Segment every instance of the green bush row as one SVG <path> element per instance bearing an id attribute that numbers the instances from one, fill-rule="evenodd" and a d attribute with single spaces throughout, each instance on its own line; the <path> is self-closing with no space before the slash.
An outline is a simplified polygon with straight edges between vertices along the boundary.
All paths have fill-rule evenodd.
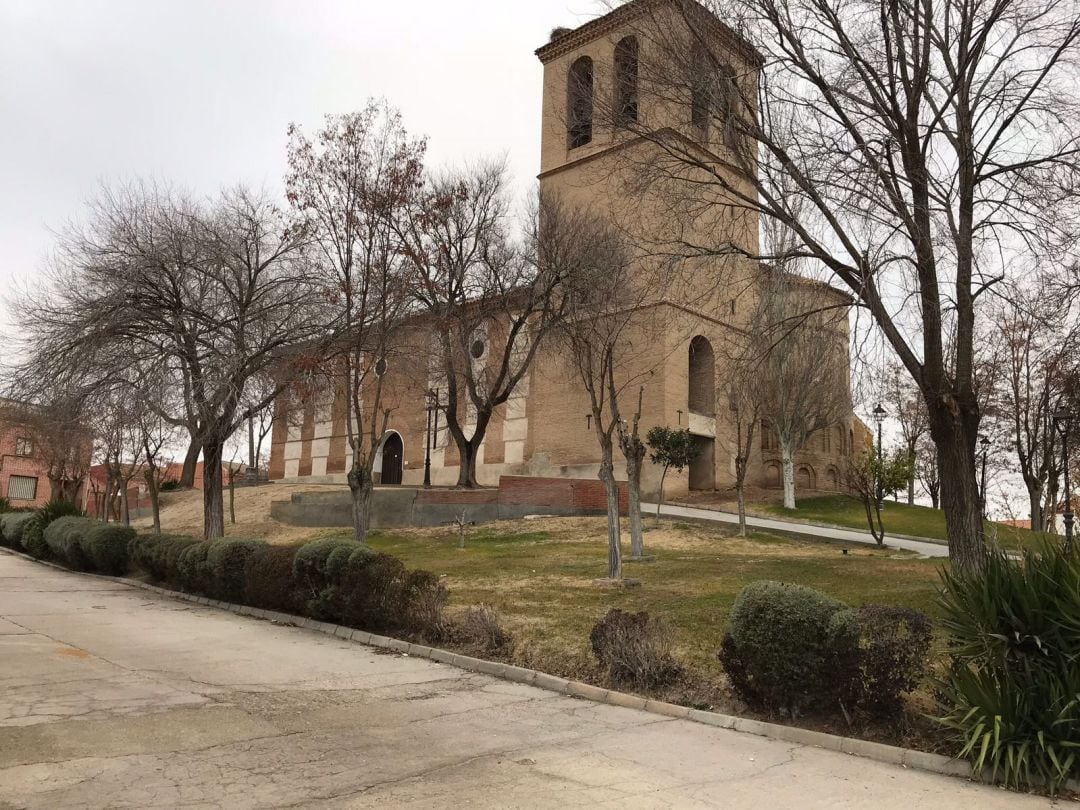
<path id="1" fill-rule="evenodd" d="M 75 516 L 62 516 L 50 522 L 42 532 L 44 542 L 52 558 L 72 568 L 117 576 L 125 574 L 128 569 L 128 545 L 135 536 L 135 531 L 131 527 L 113 523 L 105 523 L 92 518 Z"/>
<path id="2" fill-rule="evenodd" d="M 323 539 L 299 545 L 272 545 L 260 540 L 226 538 L 208 542 L 190 537 L 167 535 L 137 535 L 129 544 L 130 567 L 187 592 L 204 594 L 221 600 L 294 613 L 377 632 L 404 632 L 434 640 L 445 631 L 443 612 L 447 597 L 446 589 L 433 573 L 418 570 L 410 571 L 395 557 L 375 552 L 369 547 L 344 538 Z"/>

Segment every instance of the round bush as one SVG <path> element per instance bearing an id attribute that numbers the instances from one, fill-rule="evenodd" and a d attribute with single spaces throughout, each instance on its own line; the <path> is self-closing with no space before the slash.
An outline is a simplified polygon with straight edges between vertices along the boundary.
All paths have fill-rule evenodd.
<path id="1" fill-rule="evenodd" d="M 829 626 L 833 615 L 845 608 L 844 604 L 816 590 L 798 585 L 758 580 L 747 585 L 736 599 L 732 611 L 729 628 L 722 645 L 719 658 L 736 692 L 747 702 L 767 709 L 785 711 L 793 715 L 832 704 L 838 696 L 838 685 L 833 675 L 833 654 L 830 647 Z"/>
<path id="2" fill-rule="evenodd" d="M 117 576 L 127 573 L 129 567 L 128 550 L 130 541 L 137 535 L 133 527 L 117 524 L 92 521 L 82 530 L 81 541 L 83 552 L 88 558 L 93 569 L 101 573 Z"/>
<path id="3" fill-rule="evenodd" d="M 44 527 L 38 515 L 34 513 L 31 518 L 22 525 L 21 542 L 25 551 L 36 558 L 45 560 L 50 559 L 51 555 L 50 549 L 44 538 Z"/>
<path id="4" fill-rule="evenodd" d="M 244 578 L 245 601 L 249 604 L 261 608 L 291 613 L 298 612 L 297 588 L 293 570 L 297 545 L 269 545 L 255 550 L 246 560 Z"/>
<path id="5" fill-rule="evenodd" d="M 155 581 L 179 584 L 179 576 L 177 566 L 177 559 L 182 551 L 191 545 L 202 542 L 200 538 L 184 535 L 156 534 L 141 534 L 136 536 L 129 542 L 130 567 L 144 571 Z"/>
<path id="6" fill-rule="evenodd" d="M 187 546 L 178 552 L 176 566 L 176 583 L 185 591 L 195 593 L 206 593 L 210 582 L 209 570 L 207 564 L 207 557 L 210 544 L 202 540 Z"/>
<path id="7" fill-rule="evenodd" d="M 54 520 L 43 529 L 43 538 L 50 551 L 51 555 L 64 564 L 76 570 L 93 570 L 94 566 L 86 542 L 87 531 L 97 522 L 89 518 L 73 516 L 64 516 Z"/>
<path id="8" fill-rule="evenodd" d="M 226 538 L 211 542 L 207 551 L 206 563 L 211 579 L 211 594 L 219 599 L 235 602 L 243 602 L 245 593 L 245 569 L 248 558 L 257 551 L 270 546 L 266 541 L 260 540 Z"/>
<path id="9" fill-rule="evenodd" d="M 17 549 L 23 549 L 22 538 L 24 529 L 28 522 L 35 517 L 34 512 L 17 512 L 0 514 L 0 531 L 7 546 Z"/>
<path id="10" fill-rule="evenodd" d="M 334 568 L 339 573 L 352 552 L 361 547 L 355 540 L 344 538 L 326 538 L 307 543 L 299 547 L 294 558 L 294 575 L 298 584 L 316 598 L 323 590 L 335 584 L 329 573 L 330 555 L 334 555 Z"/>

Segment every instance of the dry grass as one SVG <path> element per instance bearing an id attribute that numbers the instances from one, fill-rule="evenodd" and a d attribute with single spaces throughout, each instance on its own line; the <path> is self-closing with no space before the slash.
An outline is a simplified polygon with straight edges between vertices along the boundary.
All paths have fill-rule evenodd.
<path id="1" fill-rule="evenodd" d="M 286 525 L 270 518 L 270 502 L 277 500 L 288 500 L 294 493 L 323 492 L 343 489 L 341 485 L 275 484 L 256 487 L 238 487 L 235 492 L 236 524 L 229 523 L 229 496 L 227 487 L 225 493 L 225 510 L 226 534 L 233 537 L 258 538 L 284 543 L 299 540 L 312 535 L 313 529 Z M 203 490 L 186 490 L 162 493 L 162 532 L 200 536 L 203 532 Z M 136 528 L 145 529 L 152 527 L 152 518 L 146 517 L 132 522 Z"/>

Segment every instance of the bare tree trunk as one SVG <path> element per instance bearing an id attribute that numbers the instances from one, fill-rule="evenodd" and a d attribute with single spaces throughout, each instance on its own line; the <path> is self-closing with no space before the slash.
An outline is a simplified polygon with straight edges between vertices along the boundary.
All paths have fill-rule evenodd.
<path id="1" fill-rule="evenodd" d="M 122 521 L 125 526 L 130 526 L 130 520 L 129 487 L 130 481 L 123 481 L 120 495 L 121 499 Z"/>
<path id="2" fill-rule="evenodd" d="M 980 568 L 985 560 L 985 547 L 979 499 L 979 489 L 975 471 L 974 432 L 970 438 L 964 435 L 949 417 L 936 417 L 931 409 L 931 422 L 938 451 L 940 474 L 941 501 L 945 516 L 951 564 L 963 569 Z"/>
<path id="3" fill-rule="evenodd" d="M 783 473 L 783 502 L 784 508 L 793 510 L 796 509 L 793 454 L 786 443 L 781 438 L 781 450 Z"/>
<path id="4" fill-rule="evenodd" d="M 352 497 L 354 536 L 357 542 L 364 543 L 370 526 L 370 512 L 374 486 L 373 477 L 367 466 L 361 463 L 358 459 L 354 459 L 353 465 L 348 474 L 348 481 Z"/>
<path id="5" fill-rule="evenodd" d="M 604 486 L 606 497 L 608 532 L 608 578 L 615 580 L 621 579 L 620 516 L 618 485 L 613 474 L 613 447 L 609 441 L 602 449 L 602 458 L 598 476 Z"/>
<path id="6" fill-rule="evenodd" d="M 204 467 L 203 474 L 204 492 L 203 496 L 204 508 L 204 539 L 222 538 L 225 534 L 222 471 L 222 442 L 215 440 L 206 440 L 202 446 Z"/>
<path id="7" fill-rule="evenodd" d="M 740 478 L 739 483 L 735 485 L 735 496 L 737 496 L 739 501 L 739 537 L 746 537 L 746 486 Z"/>
<path id="8" fill-rule="evenodd" d="M 659 525 L 661 518 L 661 510 L 664 500 L 664 484 L 668 467 L 666 464 L 663 468 L 660 481 L 658 499 L 656 511 L 656 520 Z"/>
<path id="9" fill-rule="evenodd" d="M 913 473 L 909 478 L 907 490 L 907 501 L 908 505 L 914 505 L 915 499 L 915 477 Z M 910 457 L 912 465 L 912 469 L 914 468 L 913 455 L 912 453 Z"/>
<path id="10" fill-rule="evenodd" d="M 229 479 L 228 483 L 229 495 L 230 523 L 234 526 L 236 522 L 235 511 L 235 471 L 230 467 L 229 474 Z"/>
<path id="11" fill-rule="evenodd" d="M 641 469 L 644 449 L 642 446 L 642 453 L 630 452 L 627 457 L 628 497 L 628 514 L 630 526 L 631 546 L 631 559 L 641 560 L 644 556 L 643 528 L 642 521 L 640 491 Z"/>
<path id="12" fill-rule="evenodd" d="M 193 488 L 195 483 L 195 478 L 198 460 L 203 447 L 201 441 L 193 437 L 189 443 L 185 456 L 178 486 L 182 488 Z"/>
<path id="13" fill-rule="evenodd" d="M 1034 487 L 1030 484 L 1028 484 L 1030 519 L 1030 527 L 1032 531 L 1041 531 L 1043 526 L 1042 499 L 1042 486 Z"/>
<path id="14" fill-rule="evenodd" d="M 153 530 L 155 534 L 161 534 L 160 507 L 160 495 L 156 467 L 151 466 L 146 475 L 147 484 L 151 502 L 153 525 Z"/>
<path id="15" fill-rule="evenodd" d="M 459 476 L 457 484 L 458 488 L 477 488 L 479 485 L 476 478 L 476 468 L 479 451 L 479 442 L 474 446 L 473 438 L 458 445 L 460 459 Z"/>

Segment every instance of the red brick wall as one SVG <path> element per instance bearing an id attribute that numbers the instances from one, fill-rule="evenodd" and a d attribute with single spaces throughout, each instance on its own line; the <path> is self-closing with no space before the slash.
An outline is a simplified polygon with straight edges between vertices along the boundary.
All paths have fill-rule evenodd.
<path id="1" fill-rule="evenodd" d="M 499 486 L 499 502 L 503 504 L 559 507 L 595 511 L 606 511 L 606 498 L 603 485 L 599 480 L 510 476 L 501 476 Z M 625 514 L 628 508 L 628 494 L 625 482 L 619 482 L 620 511 Z"/>

